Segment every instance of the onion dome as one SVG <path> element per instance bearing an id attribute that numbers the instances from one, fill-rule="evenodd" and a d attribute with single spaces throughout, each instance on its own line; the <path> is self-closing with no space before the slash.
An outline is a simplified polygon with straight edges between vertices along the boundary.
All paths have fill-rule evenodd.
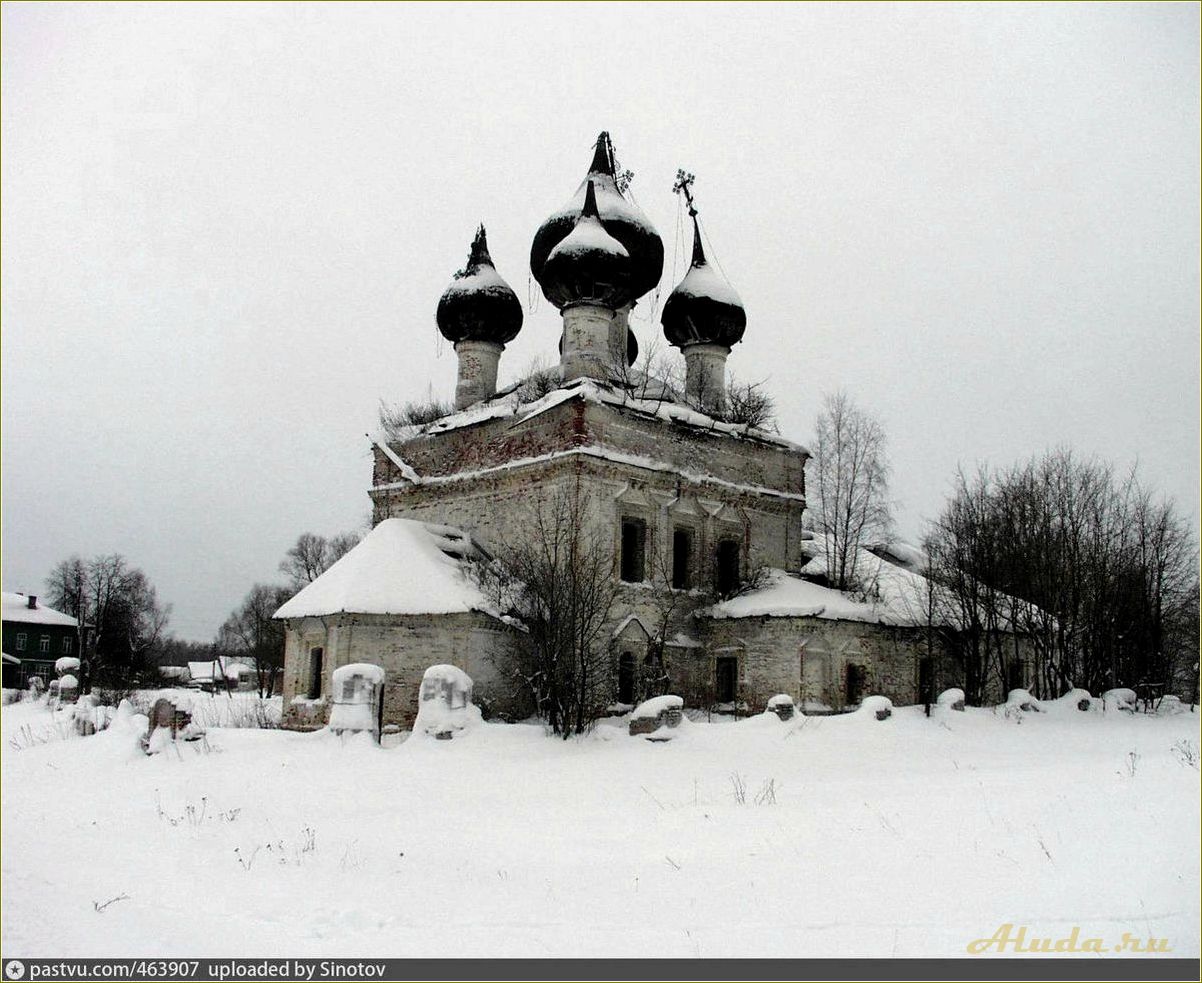
<path id="1" fill-rule="evenodd" d="M 497 272 L 489 254 L 484 226 L 480 225 L 474 238 L 467 266 L 456 274 L 439 301 L 436 313 L 437 325 L 442 335 L 455 344 L 461 341 L 484 341 L 503 345 L 513 340 L 518 334 L 523 322 L 522 306 L 516 294 Z"/>
<path id="2" fill-rule="evenodd" d="M 694 244 L 690 269 L 665 302 L 661 316 L 665 335 L 670 344 L 680 347 L 696 344 L 717 344 L 729 348 L 742 339 L 746 323 L 746 314 L 741 300 L 730 284 L 709 265 L 704 253 L 697 220 L 694 213 Z"/>
<path id="3" fill-rule="evenodd" d="M 570 233 L 583 209 L 588 183 L 593 183 L 598 215 L 605 230 L 625 248 L 631 258 L 631 301 L 638 298 L 658 285 L 663 270 L 664 250 L 662 240 L 643 212 L 623 195 L 618 186 L 612 146 L 607 132 L 602 132 L 598 138 L 593 159 L 588 173 L 571 201 L 548 218 L 537 231 L 531 248 L 530 265 L 532 274 L 546 292 L 545 265 L 555 247 Z"/>
<path id="4" fill-rule="evenodd" d="M 621 243 L 607 232 L 599 217 L 593 181 L 587 181 L 583 208 L 570 232 L 555 245 L 543 266 L 540 284 L 546 297 L 559 309 L 578 303 L 590 303 L 616 310 L 634 299 L 631 283 L 632 261 L 629 253 Z"/>

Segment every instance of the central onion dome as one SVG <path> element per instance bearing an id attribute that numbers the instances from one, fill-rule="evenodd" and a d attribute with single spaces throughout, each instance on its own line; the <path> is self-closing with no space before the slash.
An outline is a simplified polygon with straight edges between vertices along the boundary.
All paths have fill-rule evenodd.
<path id="1" fill-rule="evenodd" d="M 715 344 L 730 348 L 742 339 L 746 324 L 746 314 L 741 300 L 730 284 L 709 265 L 704 252 L 697 219 L 693 213 L 694 237 L 691 267 L 683 279 L 674 289 L 664 304 L 661 319 L 665 335 L 670 344 L 681 347 L 698 344 Z"/>
<path id="2" fill-rule="evenodd" d="M 572 200 L 548 218 L 537 231 L 531 248 L 530 265 L 532 274 L 552 303 L 558 303 L 548 290 L 547 264 L 555 248 L 573 231 L 584 208 L 589 184 L 593 186 L 596 214 L 605 231 L 626 250 L 630 261 L 629 284 L 629 300 L 633 301 L 655 287 L 659 282 L 663 270 L 664 250 L 659 235 L 641 210 L 624 196 L 618 186 L 612 145 L 607 132 L 602 132 L 598 138 L 589 171 Z"/>
<path id="3" fill-rule="evenodd" d="M 473 240 L 467 266 L 456 274 L 439 301 L 436 313 L 437 326 L 444 337 L 456 344 L 462 341 L 478 341 L 504 345 L 513 340 L 519 332 L 523 321 L 522 306 L 516 294 L 495 268 L 488 251 L 485 228 L 481 224 Z"/>
<path id="4" fill-rule="evenodd" d="M 540 283 L 547 298 L 559 309 L 578 303 L 590 303 L 616 310 L 633 300 L 631 256 L 625 247 L 607 231 L 599 217 L 593 181 L 587 181 L 583 207 L 570 232 L 554 246 L 543 265 Z"/>

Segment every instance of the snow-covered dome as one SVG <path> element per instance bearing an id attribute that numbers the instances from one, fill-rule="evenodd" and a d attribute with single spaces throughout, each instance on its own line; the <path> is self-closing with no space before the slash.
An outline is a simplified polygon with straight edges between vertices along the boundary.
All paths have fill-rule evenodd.
<path id="1" fill-rule="evenodd" d="M 570 232 L 554 246 L 543 266 L 540 284 L 546 297 L 559 309 L 578 303 L 591 303 L 617 310 L 634 299 L 632 287 L 632 259 L 626 248 L 606 230 L 599 217 L 593 181 L 587 181 L 583 208 Z"/>
<path id="2" fill-rule="evenodd" d="M 598 138 L 589 172 L 571 200 L 547 219 L 537 231 L 531 248 L 530 265 L 533 276 L 547 293 L 546 265 L 556 246 L 573 231 L 577 218 L 583 210 L 588 184 L 593 183 L 598 216 L 605 230 L 623 246 L 631 260 L 630 300 L 636 299 L 654 288 L 659 282 L 663 270 L 664 250 L 660 237 L 643 212 L 623 195 L 618 187 L 612 146 L 607 132 L 602 132 Z"/>
<path id="3" fill-rule="evenodd" d="M 457 273 L 439 301 L 436 314 L 437 325 L 441 333 L 454 344 L 463 341 L 486 341 L 504 345 L 513 340 L 518 334 L 523 322 L 522 306 L 515 292 L 497 272 L 489 254 L 484 226 L 480 225 L 473 242 L 467 266 Z"/>
<path id="4" fill-rule="evenodd" d="M 709 265 L 704 253 L 699 228 L 694 214 L 694 239 L 692 261 L 689 271 L 668 297 L 661 315 L 665 336 L 671 344 L 680 347 L 695 344 L 717 344 L 729 348 L 742 339 L 746 323 L 746 313 L 739 296 L 725 279 Z"/>

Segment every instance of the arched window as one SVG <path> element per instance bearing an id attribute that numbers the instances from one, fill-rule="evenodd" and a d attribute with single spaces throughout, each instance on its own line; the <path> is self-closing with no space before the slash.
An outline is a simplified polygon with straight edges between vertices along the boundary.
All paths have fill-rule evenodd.
<path id="1" fill-rule="evenodd" d="M 676 589 L 689 590 L 692 586 L 692 575 L 693 535 L 690 529 L 678 526 L 673 533 L 672 576 L 672 587 Z"/>
<path id="2" fill-rule="evenodd" d="M 723 539 L 717 544 L 716 563 L 716 586 L 718 594 L 724 597 L 733 594 L 738 588 L 741 581 L 741 551 L 739 542 L 734 539 Z"/>
<path id="3" fill-rule="evenodd" d="M 645 581 L 645 560 L 647 525 L 644 519 L 623 516 L 621 527 L 620 578 L 624 582 L 639 583 Z"/>
<path id="4" fill-rule="evenodd" d="M 633 704 L 634 700 L 635 680 L 635 656 L 630 651 L 621 653 L 618 664 L 618 703 Z"/>
<path id="5" fill-rule="evenodd" d="M 323 669 L 323 648 L 315 647 L 310 650 L 309 657 L 309 673 L 307 699 L 317 699 L 321 696 Z"/>

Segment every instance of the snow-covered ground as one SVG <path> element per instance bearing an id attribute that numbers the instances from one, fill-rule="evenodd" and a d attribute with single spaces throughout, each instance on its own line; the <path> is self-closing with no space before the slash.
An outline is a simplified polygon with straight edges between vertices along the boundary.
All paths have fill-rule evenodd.
<path id="1" fill-rule="evenodd" d="M 670 743 L 627 737 L 624 726 L 602 725 L 588 738 L 561 742 L 532 725 L 483 725 L 448 742 L 416 737 L 384 749 L 361 738 L 210 727 L 207 743 L 147 758 L 124 725 L 87 738 L 61 737 L 43 703 L 3 707 L 3 945 L 6 952 L 69 955 L 375 956 L 598 955 L 688 956 L 964 955 L 966 944 L 1012 922 L 1036 936 L 1059 937 L 1079 925 L 1083 936 L 1167 938 L 1176 956 L 1198 956 L 1199 842 L 1198 715 L 1151 716 L 1079 711 L 1066 702 L 1045 713 L 896 709 L 887 721 L 863 713 L 782 722 L 768 715 L 721 726 L 686 720 Z"/>

